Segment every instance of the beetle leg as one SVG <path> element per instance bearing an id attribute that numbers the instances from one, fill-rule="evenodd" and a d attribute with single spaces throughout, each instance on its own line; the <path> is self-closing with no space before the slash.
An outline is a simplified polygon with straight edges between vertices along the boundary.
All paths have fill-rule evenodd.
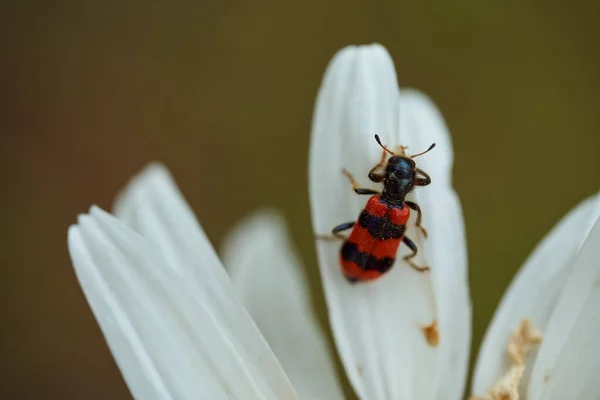
<path id="1" fill-rule="evenodd" d="M 360 184 L 356 181 L 352 174 L 350 173 L 345 169 L 342 170 L 343 173 L 349 180 L 355 193 L 361 195 L 369 195 L 380 194 L 380 192 L 376 190 L 365 188 L 360 188 Z"/>
<path id="2" fill-rule="evenodd" d="M 350 221 L 352 222 L 348 222 L 338 225 L 332 229 L 332 234 L 333 236 L 340 239 L 344 240 L 348 239 L 346 237 L 340 234 L 340 232 L 353 228 L 356 223 L 355 221 Z"/>
<path id="3" fill-rule="evenodd" d="M 386 150 L 383 150 L 381 158 L 378 164 L 373 167 L 370 171 L 368 176 L 371 181 L 376 182 L 380 182 L 384 179 L 385 175 L 385 168 L 387 164 L 386 160 L 387 158 L 387 154 Z"/>
<path id="4" fill-rule="evenodd" d="M 341 232 L 349 229 L 353 227 L 356 223 L 355 221 L 350 221 L 352 222 L 349 222 L 338 225 L 332 229 L 332 234 L 331 236 L 327 235 L 318 235 L 317 238 L 321 240 L 325 240 L 329 241 L 340 240 L 344 241 L 348 239 L 346 237 L 339 232 Z"/>
<path id="5" fill-rule="evenodd" d="M 415 186 L 425 186 L 430 184 L 431 183 L 431 179 L 429 175 L 420 169 L 416 167 L 415 172 L 418 174 L 420 174 L 424 177 L 416 177 L 415 180 Z"/>
<path id="6" fill-rule="evenodd" d="M 408 207 L 417 212 L 417 216 L 416 227 L 420 229 L 424 237 L 427 237 L 427 232 L 425 228 L 421 225 L 422 216 L 422 212 L 420 207 L 417 203 L 410 201 L 405 201 L 405 203 Z"/>
<path id="7" fill-rule="evenodd" d="M 412 254 L 410 254 L 404 257 L 404 260 L 414 269 L 419 272 L 426 272 L 430 270 L 429 266 L 421 267 L 417 266 L 411 259 L 417 255 L 417 247 L 413 241 L 406 236 L 404 236 L 403 239 L 403 243 L 405 243 L 409 248 L 412 252 Z"/>

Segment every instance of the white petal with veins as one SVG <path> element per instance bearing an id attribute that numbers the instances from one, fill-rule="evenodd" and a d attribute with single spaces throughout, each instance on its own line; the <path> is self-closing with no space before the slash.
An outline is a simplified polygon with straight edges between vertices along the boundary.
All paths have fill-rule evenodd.
<path id="1" fill-rule="evenodd" d="M 213 312 L 214 316 L 223 327 L 225 338 L 231 342 L 243 359 L 255 360 L 255 364 L 248 367 L 251 374 L 263 389 L 272 386 L 275 393 L 279 393 L 278 398 L 294 398 L 290 383 L 282 372 L 280 365 L 257 328 L 238 299 L 227 274 L 191 209 L 183 197 L 166 168 L 159 164 L 152 164 L 132 180 L 115 203 L 115 214 L 143 236 L 151 245 L 157 248 L 164 259 L 170 275 L 188 286 L 193 296 L 203 303 Z"/>
<path id="2" fill-rule="evenodd" d="M 599 400 L 600 394 L 600 217 L 596 222 L 580 251 L 571 273 L 553 311 L 533 370 L 527 399 L 532 400 L 559 400 L 566 399 L 589 400 Z"/>
<path id="3" fill-rule="evenodd" d="M 228 237 L 224 245 L 223 260 L 230 274 L 237 293 L 270 345 L 293 384 L 301 399 L 325 399 L 330 400 L 343 399 L 343 395 L 323 333 L 318 325 L 310 303 L 307 282 L 301 271 L 301 264 L 292 246 L 283 218 L 273 211 L 263 210 L 254 214 L 242 222 Z"/>
<path id="4" fill-rule="evenodd" d="M 102 271 L 88 248 L 96 245 L 88 239 L 84 240 L 79 229 L 73 226 L 69 229 L 68 238 L 68 246 L 77 277 L 117 363 L 132 394 L 135 398 L 152 400 L 173 399 L 169 389 L 161 376 L 161 372 L 154 359 L 147 350 L 134 325 L 129 319 L 126 309 L 121 305 L 110 284 L 103 276 Z M 103 250 L 109 258 L 112 253 L 119 254 L 111 247 Z M 90 234 L 96 237 L 101 238 L 100 234 L 94 234 L 93 229 Z M 97 242 L 101 246 L 103 242 Z"/>
<path id="5" fill-rule="evenodd" d="M 403 144 L 409 145 L 412 153 L 425 150 L 434 139 L 439 143 L 437 149 L 417 160 L 417 164 L 432 175 L 433 185 L 418 189 L 416 197 L 423 209 L 424 221 L 431 237 L 424 241 L 412 226 L 407 233 L 420 246 L 421 254 L 415 262 L 431 265 L 432 273 L 417 273 L 400 259 L 408 250 L 401 250 L 393 269 L 376 282 L 349 284 L 341 274 L 339 260 L 340 243 L 317 241 L 317 249 L 331 323 L 341 357 L 352 384 L 361 398 L 370 400 L 447 398 L 443 394 L 446 389 L 453 396 L 461 396 L 469 345 L 470 307 L 466 283 L 466 259 L 464 235 L 460 206 L 450 183 L 452 150 L 446 129 L 435 107 L 423 96 L 410 91 L 400 96 L 393 63 L 387 52 L 379 45 L 346 48 L 337 54 L 327 70 L 317 101 L 313 123 L 310 160 L 309 184 L 314 230 L 316 234 L 327 234 L 336 224 L 356 220 L 368 196 L 356 196 L 341 173 L 342 168 L 347 168 L 364 187 L 378 188 L 367 180 L 368 170 L 380 160 L 381 150 L 372 137 L 376 132 L 390 148 Z M 428 346 L 421 329 L 439 319 L 440 346 Z M 450 364 L 454 370 L 440 372 Z"/>
<path id="6" fill-rule="evenodd" d="M 248 354 L 240 351 L 236 338 L 249 332 L 233 332 L 190 290 L 190 286 L 173 274 L 167 263 L 150 244 L 111 215 L 97 208 L 92 208 L 90 215 L 81 216 L 77 225 L 69 229 L 69 248 L 78 277 L 111 349 L 135 398 L 178 399 L 212 398 L 216 399 L 243 398 L 270 399 L 295 398 L 283 371 L 279 370 L 270 383 L 254 374 L 261 369 Z M 266 358 L 274 356 L 266 345 L 259 350 Z M 207 242 L 198 244 L 202 247 L 209 247 Z"/>
<path id="7" fill-rule="evenodd" d="M 512 332 L 522 319 L 527 318 L 545 334 L 550 316 L 567 278 L 572 271 L 573 263 L 596 218 L 600 215 L 600 196 L 596 195 L 586 200 L 563 218 L 556 226 L 539 244 L 515 277 L 505 294 L 497 310 L 485 336 L 479 353 L 473 380 L 472 391 L 477 394 L 486 393 L 506 371 L 510 364 L 505 354 L 506 343 Z M 526 357 L 526 368 L 520 390 L 524 393 L 531 371 L 531 367 L 537 354 L 535 350 Z"/>

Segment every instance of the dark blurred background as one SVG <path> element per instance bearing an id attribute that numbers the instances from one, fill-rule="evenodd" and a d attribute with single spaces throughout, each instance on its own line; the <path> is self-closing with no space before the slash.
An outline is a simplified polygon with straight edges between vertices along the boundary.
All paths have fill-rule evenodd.
<path id="1" fill-rule="evenodd" d="M 66 228 L 94 202 L 107 209 L 119 188 L 150 159 L 167 163 L 216 246 L 235 221 L 262 205 L 274 205 L 285 212 L 317 294 L 316 302 L 324 322 L 322 296 L 319 292 L 307 197 L 307 154 L 313 103 L 324 69 L 335 52 L 346 44 L 382 42 L 396 61 L 400 84 L 421 89 L 436 101 L 453 133 L 456 157 L 455 182 L 464 208 L 468 237 L 476 348 L 506 285 L 538 240 L 575 204 L 600 188 L 600 114 L 600 56 L 598 50 L 600 3 L 596 2 L 468 1 L 449 3 L 440 1 L 375 3 L 330 1 L 241 1 L 165 2 L 149 1 L 109 2 L 73 1 L 3 1 L 0 6 L 1 85 L 0 154 L 1 170 L 0 223 L 1 367 L 0 398 L 5 399 L 129 399 L 129 395 L 74 277 L 66 247 Z"/>

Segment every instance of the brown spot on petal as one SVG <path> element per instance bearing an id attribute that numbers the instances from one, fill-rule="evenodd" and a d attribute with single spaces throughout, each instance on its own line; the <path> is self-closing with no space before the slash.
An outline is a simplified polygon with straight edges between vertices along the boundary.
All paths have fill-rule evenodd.
<path id="1" fill-rule="evenodd" d="M 358 364 L 356 367 L 358 375 L 361 377 L 363 377 L 364 372 L 362 366 L 363 365 Z"/>
<path id="2" fill-rule="evenodd" d="M 437 320 L 434 320 L 432 324 L 422 327 L 422 331 L 425 338 L 429 346 L 434 347 L 438 346 L 440 338 L 439 335 L 438 324 Z"/>

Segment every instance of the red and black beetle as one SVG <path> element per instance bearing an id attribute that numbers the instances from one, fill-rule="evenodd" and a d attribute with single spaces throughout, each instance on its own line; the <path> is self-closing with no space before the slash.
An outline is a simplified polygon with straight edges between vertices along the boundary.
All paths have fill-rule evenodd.
<path id="1" fill-rule="evenodd" d="M 425 186 L 431 183 L 430 176 L 418 168 L 413 159 L 428 152 L 435 147 L 435 142 L 424 152 L 408 156 L 404 154 L 405 147 L 401 147 L 401 156 L 384 147 L 377 134 L 374 138 L 383 149 L 383 154 L 379 163 L 371 169 L 368 176 L 370 180 L 384 185 L 382 192 L 361 187 L 347 170 L 342 170 L 350 181 L 355 193 L 361 195 L 372 195 L 357 221 L 340 224 L 332 230 L 333 236 L 345 240 L 340 253 L 340 258 L 343 274 L 349 282 L 369 281 L 377 279 L 392 268 L 401 241 L 413 252 L 403 258 L 413 268 L 421 272 L 427 271 L 430 267 L 419 267 L 411 260 L 417 253 L 417 247 L 413 241 L 405 235 L 406 225 L 410 216 L 410 209 L 417 212 L 416 226 L 426 235 L 426 231 L 421 225 L 421 208 L 414 202 L 405 200 L 406 196 L 417 186 Z M 350 236 L 346 238 L 340 232 L 353 228 Z M 392 155 L 388 160 L 386 152 Z"/>

